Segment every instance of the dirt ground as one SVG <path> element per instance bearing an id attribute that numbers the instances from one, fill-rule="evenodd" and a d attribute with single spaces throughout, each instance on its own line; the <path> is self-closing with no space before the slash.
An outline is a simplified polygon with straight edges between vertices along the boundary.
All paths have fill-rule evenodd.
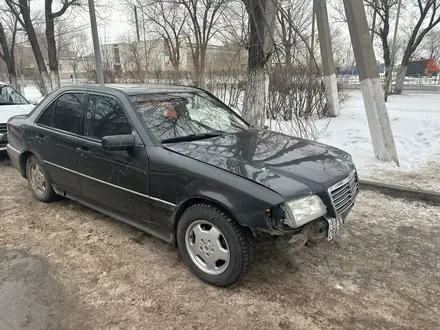
<path id="1" fill-rule="evenodd" d="M 230 289 L 219 289 L 201 283 L 187 271 L 175 249 L 157 239 L 67 200 L 49 204 L 39 202 L 32 196 L 27 184 L 3 156 L 0 161 L 0 329 L 371 329 L 439 329 L 440 322 L 440 208 L 422 203 L 404 201 L 369 192 L 362 192 L 341 236 L 337 240 L 302 250 L 294 255 L 288 253 L 284 243 L 269 242 L 257 244 L 253 266 L 241 286 Z"/>
<path id="2" fill-rule="evenodd" d="M 440 176 L 437 174 L 440 173 L 440 162 L 435 161 L 431 161 L 416 170 L 405 172 L 396 170 L 380 171 L 371 174 L 364 179 L 405 187 L 416 189 L 427 190 L 429 191 L 440 192 Z"/>

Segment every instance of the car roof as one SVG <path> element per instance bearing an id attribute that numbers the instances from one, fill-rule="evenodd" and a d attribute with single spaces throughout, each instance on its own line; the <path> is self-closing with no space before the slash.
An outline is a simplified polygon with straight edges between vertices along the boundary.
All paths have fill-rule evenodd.
<path id="1" fill-rule="evenodd" d="M 180 92 L 192 92 L 199 91 L 199 89 L 195 87 L 179 85 L 155 84 L 134 85 L 126 84 L 107 84 L 104 86 L 100 86 L 96 84 L 88 84 L 84 85 L 67 85 L 60 88 L 65 91 L 72 90 L 81 89 L 85 89 L 89 91 L 105 91 L 110 92 L 115 89 L 121 91 L 126 94 L 129 95 L 152 94 L 157 93 Z"/>

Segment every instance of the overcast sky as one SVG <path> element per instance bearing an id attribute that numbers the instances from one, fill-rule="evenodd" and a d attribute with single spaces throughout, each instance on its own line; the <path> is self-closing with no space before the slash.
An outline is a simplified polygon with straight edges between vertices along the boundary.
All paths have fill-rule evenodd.
<path id="1" fill-rule="evenodd" d="M 123 0 L 95 0 L 97 16 L 98 16 L 98 25 L 100 41 L 103 44 L 120 42 L 122 37 L 125 37 L 130 34 L 134 39 L 135 33 L 135 29 L 134 25 L 130 23 L 134 15 L 132 10 L 123 4 Z M 88 8 L 87 7 L 80 9 L 76 8 L 74 14 L 70 13 L 66 13 L 64 17 L 65 21 L 73 20 L 75 25 L 86 33 L 91 45 L 91 37 L 90 20 Z M 44 0 L 33 0 L 31 3 L 31 8 L 34 13 L 37 12 L 43 13 L 44 7 Z M 381 61 L 381 49 L 379 40 L 377 37 L 375 41 L 376 55 L 379 61 Z M 349 37 L 348 30 L 346 26 L 338 24 L 341 28 L 341 33 L 346 37 L 341 39 L 348 41 Z M 332 18 L 335 16 L 331 6 L 329 6 L 330 20 L 330 24 L 336 24 Z M 405 15 L 405 11 L 403 11 L 402 18 L 402 26 L 407 25 L 408 19 Z M 54 10 L 59 9 L 61 0 L 54 0 Z M 331 0 L 335 2 L 339 2 L 342 0 Z M 85 4 L 88 2 L 84 0 Z M 392 33 L 389 34 L 391 38 Z"/>
<path id="2" fill-rule="evenodd" d="M 132 14 L 125 6 L 121 4 L 121 0 L 95 0 L 96 11 L 98 22 L 99 35 L 102 42 L 109 43 L 116 42 L 122 36 L 132 32 L 134 35 L 134 27 L 129 24 Z M 89 14 L 88 7 L 81 9 L 75 8 L 74 13 L 68 11 L 62 18 L 67 21 L 73 20 L 75 25 L 79 28 L 84 29 L 84 32 L 88 33 L 90 40 L 91 38 L 90 18 Z M 35 14 L 43 15 L 44 11 L 44 0 L 33 0 L 31 3 L 31 11 Z M 58 10 L 61 6 L 61 1 L 57 0 L 54 0 L 53 5 L 53 11 Z"/>

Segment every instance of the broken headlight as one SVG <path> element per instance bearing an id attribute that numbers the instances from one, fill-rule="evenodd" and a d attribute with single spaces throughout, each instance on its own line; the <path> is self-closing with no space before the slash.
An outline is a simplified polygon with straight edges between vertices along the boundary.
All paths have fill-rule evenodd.
<path id="1" fill-rule="evenodd" d="M 320 217 L 324 216 L 327 212 L 327 208 L 323 202 L 321 198 L 315 195 L 308 196 L 285 202 L 286 218 L 285 223 L 289 226 L 293 228 L 298 228 Z"/>

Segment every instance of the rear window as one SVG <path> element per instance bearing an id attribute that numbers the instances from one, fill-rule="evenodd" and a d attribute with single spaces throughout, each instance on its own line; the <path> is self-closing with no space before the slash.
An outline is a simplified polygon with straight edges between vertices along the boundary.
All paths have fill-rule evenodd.
<path id="1" fill-rule="evenodd" d="M 40 117 L 38 121 L 39 124 L 59 129 L 71 133 L 80 134 L 81 121 L 82 117 L 82 111 L 81 106 L 85 93 L 68 93 L 62 95 L 46 109 Z"/>

